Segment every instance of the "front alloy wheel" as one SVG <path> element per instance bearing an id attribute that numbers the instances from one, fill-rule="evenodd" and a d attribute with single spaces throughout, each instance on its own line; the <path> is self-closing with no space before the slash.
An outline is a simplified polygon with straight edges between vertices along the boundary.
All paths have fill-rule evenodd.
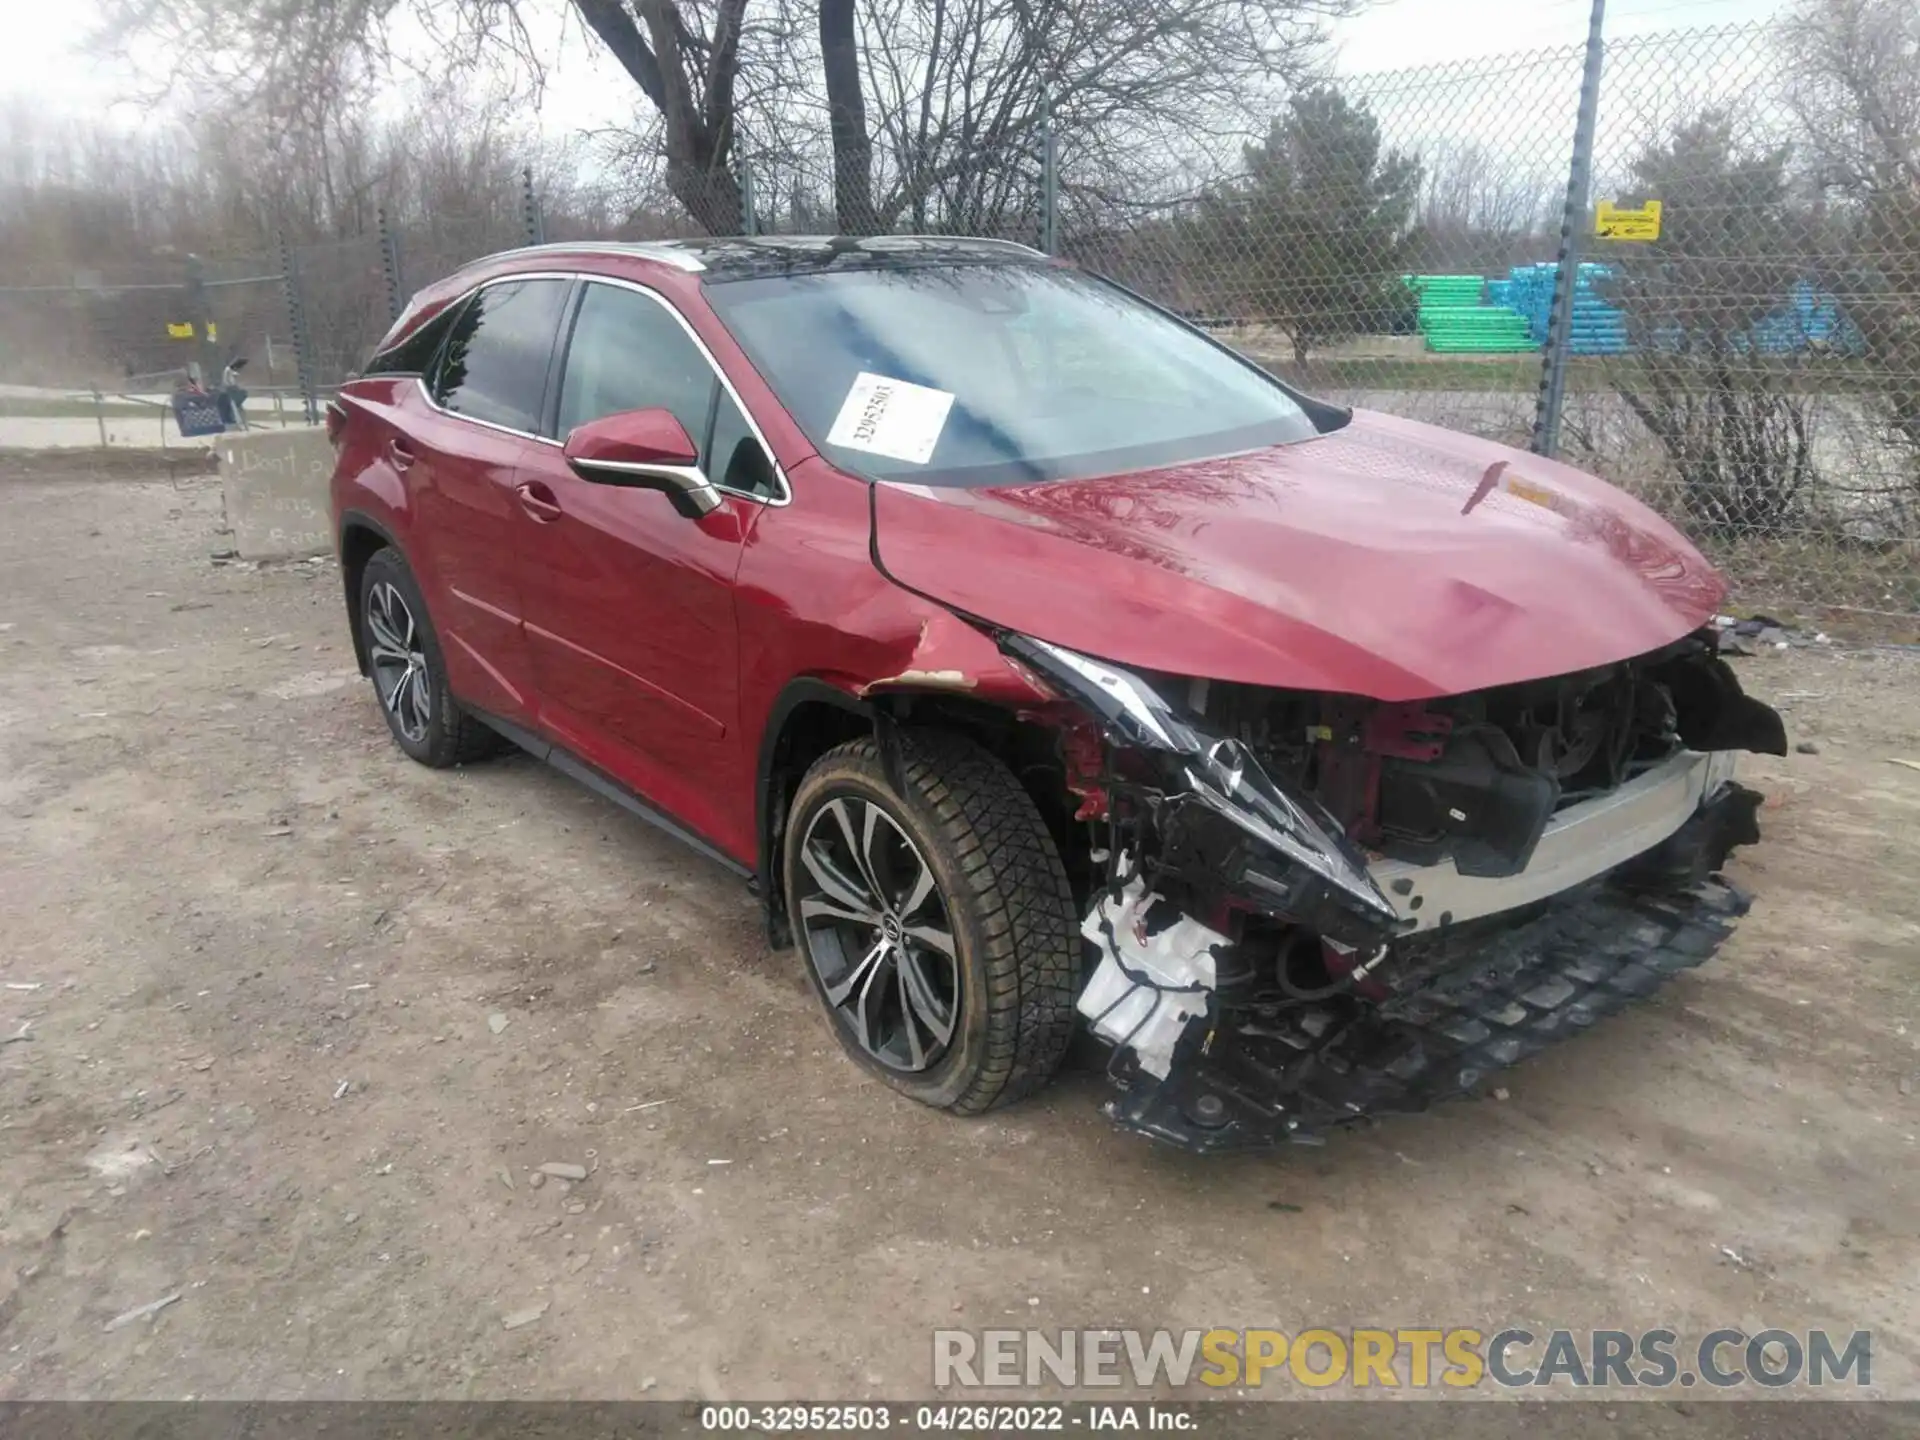
<path id="1" fill-rule="evenodd" d="M 1043 1086 L 1057 1068 L 1073 1033 L 1080 943 L 1072 891 L 1057 849 L 1036 804 L 1002 760 L 969 738 L 944 731 L 895 731 L 895 764 L 883 764 L 876 739 L 852 740 L 817 759 L 795 792 L 783 840 L 783 889 L 810 980 L 847 1054 L 899 1092 L 938 1108 L 973 1114 L 1020 1098 Z"/>
<path id="2" fill-rule="evenodd" d="M 807 890 L 799 897 L 798 918 L 806 933 L 806 948 L 834 1017 L 868 1056 L 892 1070 L 922 1072 L 943 1057 L 955 1033 L 960 985 L 954 934 L 934 873 L 914 843 L 878 802 L 849 795 L 835 797 L 815 811 L 799 849 Z"/>

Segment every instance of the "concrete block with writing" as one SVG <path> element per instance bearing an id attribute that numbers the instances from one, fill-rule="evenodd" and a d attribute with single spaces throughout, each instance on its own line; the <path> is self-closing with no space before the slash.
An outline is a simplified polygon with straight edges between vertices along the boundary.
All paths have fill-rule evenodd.
<path id="1" fill-rule="evenodd" d="M 219 459 L 226 515 L 239 555 L 250 560 L 296 558 L 328 553 L 333 549 L 329 505 L 329 483 L 335 456 L 323 427 L 229 433 L 214 442 Z"/>

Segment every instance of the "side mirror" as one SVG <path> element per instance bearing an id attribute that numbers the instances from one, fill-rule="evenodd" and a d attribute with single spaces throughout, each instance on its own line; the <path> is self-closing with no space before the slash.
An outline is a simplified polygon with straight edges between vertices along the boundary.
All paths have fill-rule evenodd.
<path id="1" fill-rule="evenodd" d="M 577 426 L 566 437 L 562 452 L 572 469 L 584 480 L 598 484 L 663 491 L 680 513 L 694 519 L 712 512 L 722 504 L 720 494 L 699 467 L 697 448 L 677 418 L 667 409 L 657 408 L 615 413 Z"/>

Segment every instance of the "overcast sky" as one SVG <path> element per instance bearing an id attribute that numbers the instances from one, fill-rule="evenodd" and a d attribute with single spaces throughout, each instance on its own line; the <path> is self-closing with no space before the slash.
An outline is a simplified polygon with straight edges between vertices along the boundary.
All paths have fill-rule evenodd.
<path id="1" fill-rule="evenodd" d="M 1584 38 L 1590 0 L 1388 0 L 1335 27 L 1341 71 L 1351 73 L 1393 69 L 1576 42 Z M 97 0 L 66 0 L 56 5 L 4 0 L 9 13 L 0 54 L 0 99 L 23 98 L 53 114 L 80 116 L 105 114 L 127 89 L 126 77 L 106 71 L 78 51 L 80 41 L 98 22 Z M 559 57 L 550 79 L 541 117 L 542 128 L 555 135 L 624 122 L 632 112 L 631 88 L 603 57 L 593 56 L 576 23 L 563 25 L 547 22 Z M 1775 14 L 1782 0 L 1610 0 L 1607 29 L 1610 37 L 1749 21 Z M 112 113 L 124 123 L 139 123 L 140 113 L 124 105 Z"/>

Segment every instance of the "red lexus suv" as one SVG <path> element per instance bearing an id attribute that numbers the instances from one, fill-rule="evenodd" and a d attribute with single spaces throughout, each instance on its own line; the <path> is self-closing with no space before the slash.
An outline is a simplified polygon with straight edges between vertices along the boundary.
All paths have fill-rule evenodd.
<path id="1" fill-rule="evenodd" d="M 486 258 L 419 293 L 331 409 L 334 514 L 353 642 L 397 745 L 421 764 L 451 766 L 517 744 L 692 844 L 757 888 L 775 946 L 795 945 L 835 1033 L 853 1058 L 911 1098 L 976 1113 L 1043 1086 L 1080 1029 L 1105 1046 L 1116 1123 L 1197 1150 L 1269 1144 L 1451 1095 L 1713 954 L 1748 900 L 1718 874 L 1731 846 L 1755 839 L 1756 794 L 1732 780 L 1734 751 L 1785 752 L 1780 717 L 1742 693 L 1711 628 L 1723 582 L 1684 539 L 1642 504 L 1567 466 L 1458 434 L 1316 401 L 1126 288 L 1007 242 L 891 237 L 547 245 Z"/>

